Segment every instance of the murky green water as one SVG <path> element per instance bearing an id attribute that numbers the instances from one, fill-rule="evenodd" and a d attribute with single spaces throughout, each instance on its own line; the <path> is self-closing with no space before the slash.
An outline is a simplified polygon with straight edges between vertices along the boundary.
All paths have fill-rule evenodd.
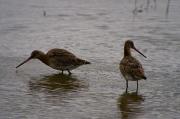
<path id="1" fill-rule="evenodd" d="M 180 118 L 180 79 L 180 32 L 180 18 L 179 14 L 180 10 L 180 0 L 170 0 L 168 8 L 168 0 L 138 0 L 53 0 L 49 1 L 33 0 L 29 1 L 19 0 L 0 0 L 0 107 L 0 118 L 3 119 L 111 119 L 176 119 Z M 38 49 L 46 52 L 50 49 L 55 47 L 60 48 L 64 48 L 72 52 L 81 58 L 89 60 L 93 64 L 80 67 L 73 71 L 72 76 L 64 75 L 60 75 L 58 71 L 52 69 L 37 60 L 33 60 L 16 70 L 15 66 L 28 57 L 32 50 Z M 135 94 L 136 86 L 136 82 L 129 82 L 129 93 L 125 94 L 125 82 L 119 71 L 118 66 L 120 61 L 123 56 L 123 47 L 125 39 L 132 39 L 135 43 L 136 47 L 145 54 L 149 58 L 145 59 L 135 52 L 132 53 L 142 62 L 148 80 L 139 82 L 139 93 Z M 43 16 L 43 11 L 46 11 L 46 16 Z"/>

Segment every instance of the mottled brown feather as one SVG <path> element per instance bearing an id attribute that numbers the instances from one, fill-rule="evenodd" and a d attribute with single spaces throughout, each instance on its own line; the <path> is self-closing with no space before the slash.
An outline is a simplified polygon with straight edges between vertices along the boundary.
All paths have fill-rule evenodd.
<path id="1" fill-rule="evenodd" d="M 131 56 L 127 56 L 123 58 L 120 63 L 120 70 L 123 76 L 125 77 L 125 75 L 130 75 L 134 80 L 138 80 L 143 79 L 145 78 L 144 71 L 144 70 L 141 64 L 138 60 Z"/>
<path id="2" fill-rule="evenodd" d="M 47 55 L 50 63 L 50 65 L 52 61 L 56 66 L 64 66 L 62 67 L 71 66 L 79 66 L 85 64 L 86 64 L 87 61 L 81 59 L 75 56 L 75 55 L 68 51 L 67 50 L 55 48 L 56 49 L 53 49 L 49 51 L 48 51 L 46 55 Z"/>

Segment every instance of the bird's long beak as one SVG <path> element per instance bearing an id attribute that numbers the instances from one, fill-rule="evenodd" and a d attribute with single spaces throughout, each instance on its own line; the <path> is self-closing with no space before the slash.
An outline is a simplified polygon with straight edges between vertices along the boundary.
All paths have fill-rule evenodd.
<path id="1" fill-rule="evenodd" d="M 17 66 L 15 67 L 17 68 L 24 64 L 25 63 L 32 59 L 31 55 L 30 57 L 21 63 Z"/>
<path id="2" fill-rule="evenodd" d="M 148 58 L 146 56 L 134 47 L 133 49 L 146 58 Z"/>

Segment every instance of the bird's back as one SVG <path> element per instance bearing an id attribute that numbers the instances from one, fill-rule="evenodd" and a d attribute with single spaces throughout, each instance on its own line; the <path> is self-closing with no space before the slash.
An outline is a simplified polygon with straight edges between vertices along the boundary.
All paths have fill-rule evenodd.
<path id="1" fill-rule="evenodd" d="M 72 53 L 64 49 L 61 49 L 56 48 L 49 50 L 46 55 L 50 57 L 59 56 L 64 57 L 68 57 L 75 58 L 76 56 Z"/>
<path id="2" fill-rule="evenodd" d="M 47 56 L 49 57 L 49 61 L 52 68 L 53 67 L 57 69 L 62 69 L 60 70 L 65 69 L 65 70 L 68 69 L 73 69 L 81 65 L 86 64 L 87 61 L 81 59 L 77 57 L 72 53 L 64 49 L 60 49 L 56 48 L 54 49 L 53 49 L 47 52 Z"/>
<path id="3" fill-rule="evenodd" d="M 146 79 L 144 72 L 144 70 L 140 62 L 135 58 L 131 56 L 126 56 L 121 60 L 120 65 L 120 70 L 122 74 L 125 78 L 126 80 L 130 80 L 134 81 L 142 79 Z"/>

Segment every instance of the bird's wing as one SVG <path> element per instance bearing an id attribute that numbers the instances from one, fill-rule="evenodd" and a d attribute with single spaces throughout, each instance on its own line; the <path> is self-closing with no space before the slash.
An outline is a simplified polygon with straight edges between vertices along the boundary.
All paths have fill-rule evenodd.
<path id="1" fill-rule="evenodd" d="M 121 69 L 123 68 L 123 71 L 127 73 L 133 77 L 134 78 L 138 78 L 136 79 L 141 78 L 145 78 L 144 74 L 144 70 L 140 62 L 136 59 L 132 57 L 127 59 L 122 60 L 121 65 L 122 66 Z"/>
<path id="2" fill-rule="evenodd" d="M 50 50 L 47 54 L 47 55 L 51 60 L 55 60 L 53 61 L 55 62 L 62 65 L 66 66 L 71 65 L 76 65 L 77 63 L 78 58 L 73 54 L 70 52 L 66 50 L 62 49 L 54 49 Z"/>

